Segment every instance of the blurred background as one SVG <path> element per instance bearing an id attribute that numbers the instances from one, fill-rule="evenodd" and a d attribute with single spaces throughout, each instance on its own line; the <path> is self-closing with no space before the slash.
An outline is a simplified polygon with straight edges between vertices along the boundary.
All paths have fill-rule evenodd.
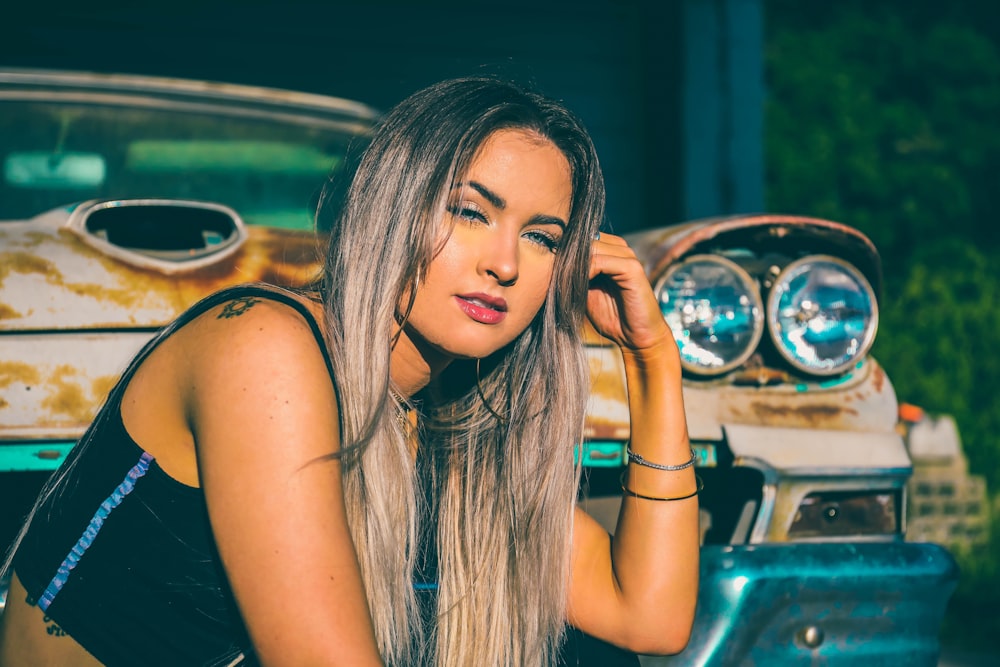
<path id="1" fill-rule="evenodd" d="M 54 2 L 5 7 L 0 25 L 0 65 L 77 69 L 197 78 L 302 90 L 356 99 L 383 110 L 422 86 L 450 76 L 487 73 L 520 79 L 565 102 L 580 115 L 595 137 L 608 182 L 610 228 L 622 233 L 700 217 L 763 210 L 817 216 L 853 225 L 871 237 L 883 255 L 885 283 L 875 355 L 887 370 L 900 399 L 932 416 L 951 415 L 964 450 L 959 465 L 985 486 L 986 506 L 959 510 L 972 518 L 937 538 L 955 552 L 963 571 L 943 628 L 944 645 L 971 651 L 1000 651 L 1000 494 L 1000 218 L 993 203 L 1000 190 L 1000 3 L 990 0 L 816 0 L 508 0 L 502 4 L 450 0 L 353 2 L 294 0 L 181 0 L 152 2 L 97 0 L 87 3 Z"/>

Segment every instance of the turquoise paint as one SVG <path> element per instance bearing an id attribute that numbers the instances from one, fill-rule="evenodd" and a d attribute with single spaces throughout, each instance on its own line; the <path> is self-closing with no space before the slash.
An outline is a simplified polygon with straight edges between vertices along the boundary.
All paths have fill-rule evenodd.
<path id="1" fill-rule="evenodd" d="M 55 470 L 64 460 L 66 455 L 75 443 L 66 441 L 44 441 L 27 444 L 13 444 L 0 446 L 0 472 L 42 471 L 49 470 Z"/>
<path id="2" fill-rule="evenodd" d="M 582 465 L 586 467 L 619 467 L 625 464 L 625 443 L 620 441 L 590 441 L 583 444 L 582 449 Z M 574 448 L 575 463 L 580 463 L 580 456 L 581 448 L 578 446 Z"/>

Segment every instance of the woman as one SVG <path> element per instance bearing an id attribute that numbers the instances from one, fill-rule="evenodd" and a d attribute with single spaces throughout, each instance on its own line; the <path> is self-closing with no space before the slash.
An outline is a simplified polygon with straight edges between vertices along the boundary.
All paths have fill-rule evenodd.
<path id="1" fill-rule="evenodd" d="M 492 78 L 446 81 L 416 93 L 389 113 L 362 156 L 333 223 L 323 276 L 313 290 L 296 295 L 255 285 L 225 291 L 194 307 L 140 353 L 71 457 L 46 490 L 13 559 L 14 575 L 3 631 L 2 664 L 249 664 L 536 665 L 553 661 L 567 623 L 599 639 L 641 653 L 679 652 L 688 639 L 696 597 L 698 544 L 696 491 L 682 404 L 678 355 L 639 262 L 621 238 L 596 233 L 603 214 L 603 184 L 593 146 L 582 127 L 561 105 Z M 589 377 L 579 334 L 585 313 L 597 330 L 622 347 L 628 382 L 634 458 L 623 481 L 626 496 L 614 541 L 574 504 L 577 476 L 572 445 L 580 439 Z"/>

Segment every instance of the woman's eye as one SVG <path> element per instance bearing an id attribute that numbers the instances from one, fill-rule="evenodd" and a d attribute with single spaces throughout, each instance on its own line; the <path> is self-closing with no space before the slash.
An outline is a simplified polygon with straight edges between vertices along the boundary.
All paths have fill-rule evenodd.
<path id="1" fill-rule="evenodd" d="M 531 230 L 524 235 L 528 240 L 541 246 L 554 253 L 559 249 L 561 241 L 562 240 L 546 232 L 539 230 Z"/>
<path id="2" fill-rule="evenodd" d="M 452 215 L 468 221 L 485 223 L 487 220 L 485 213 L 475 206 L 470 204 L 458 204 L 449 206 L 448 210 Z"/>

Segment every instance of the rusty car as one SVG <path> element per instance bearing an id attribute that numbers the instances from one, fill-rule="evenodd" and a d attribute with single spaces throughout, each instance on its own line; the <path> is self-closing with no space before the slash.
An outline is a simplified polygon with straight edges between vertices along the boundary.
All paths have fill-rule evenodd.
<path id="1" fill-rule="evenodd" d="M 954 558 L 939 544 L 906 542 L 906 484 L 913 466 L 899 423 L 899 404 L 890 378 L 870 352 L 877 332 L 882 260 L 872 242 L 858 230 L 840 222 L 792 215 L 750 214 L 691 221 L 626 235 L 644 265 L 681 353 L 687 425 L 705 487 L 700 499 L 702 540 L 700 596 L 690 645 L 680 655 L 644 660 L 645 667 L 683 665 L 938 665 L 939 628 L 958 574 Z M 584 506 L 611 530 L 620 502 L 615 484 L 629 434 L 623 367 L 616 350 L 591 333 L 592 407 L 582 451 L 589 472 L 582 490 Z"/>
<path id="2" fill-rule="evenodd" d="M 905 486 L 913 466 L 898 427 L 898 404 L 891 380 L 869 352 L 877 330 L 881 272 L 879 253 L 864 235 L 842 222 L 771 213 L 699 220 L 627 234 L 645 267 L 682 355 L 689 432 L 703 481 L 701 579 L 696 623 L 689 647 L 676 657 L 642 657 L 645 665 L 858 664 L 936 665 L 939 624 L 958 575 L 954 561 L 942 547 L 905 541 Z M 313 216 L 318 189 L 342 161 L 352 139 L 367 133 L 379 114 L 363 104 L 322 95 L 155 77 L 0 69 L 0 461 L 0 540 L 9 545 L 40 486 L 81 435 L 129 358 L 157 331 L 196 299 L 226 285 L 257 280 L 292 286 L 308 283 L 319 267 Z M 592 388 L 584 439 L 577 448 L 582 467 L 581 504 L 612 531 L 620 497 L 618 482 L 629 432 L 623 368 L 617 348 L 587 329 Z"/>

